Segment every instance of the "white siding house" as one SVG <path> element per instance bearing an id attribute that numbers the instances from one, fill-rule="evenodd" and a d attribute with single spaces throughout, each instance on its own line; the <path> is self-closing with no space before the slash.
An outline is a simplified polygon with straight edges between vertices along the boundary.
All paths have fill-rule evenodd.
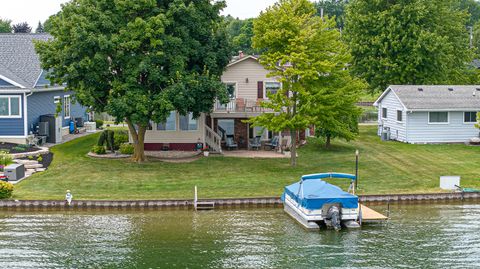
<path id="1" fill-rule="evenodd" d="M 476 122 L 476 115 L 480 108 L 480 85 L 458 86 L 438 86 L 416 85 L 392 85 L 381 95 L 374 105 L 378 108 L 379 118 L 378 122 L 379 126 L 378 133 L 380 136 L 383 132 L 389 134 L 390 139 L 408 143 L 462 143 L 467 142 L 473 137 L 479 137 L 479 130 L 474 126 Z"/>

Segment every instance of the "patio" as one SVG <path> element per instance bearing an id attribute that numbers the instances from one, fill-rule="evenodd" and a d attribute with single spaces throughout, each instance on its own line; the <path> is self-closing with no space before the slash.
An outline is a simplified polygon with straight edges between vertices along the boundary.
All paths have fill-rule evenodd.
<path id="1" fill-rule="evenodd" d="M 274 151 L 265 151 L 261 150 L 257 151 L 247 150 L 234 150 L 230 151 L 224 150 L 223 152 L 223 156 L 227 157 L 248 158 L 288 158 L 290 157 L 282 153 Z"/>

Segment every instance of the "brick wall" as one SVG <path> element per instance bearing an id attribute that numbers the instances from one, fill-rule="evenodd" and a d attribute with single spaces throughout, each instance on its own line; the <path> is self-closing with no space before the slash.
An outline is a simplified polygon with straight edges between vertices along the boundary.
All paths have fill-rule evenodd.
<path id="1" fill-rule="evenodd" d="M 234 136 L 235 140 L 238 145 L 240 149 L 247 149 L 248 147 L 248 132 L 247 123 L 243 123 L 242 121 L 247 119 L 245 118 L 241 119 L 235 119 L 234 122 L 234 132 L 235 132 Z"/>

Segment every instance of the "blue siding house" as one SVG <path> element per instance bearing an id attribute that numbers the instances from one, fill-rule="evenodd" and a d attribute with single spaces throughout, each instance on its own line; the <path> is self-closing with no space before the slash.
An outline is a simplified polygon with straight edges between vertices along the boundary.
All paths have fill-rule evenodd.
<path id="1" fill-rule="evenodd" d="M 378 109 L 378 127 L 378 135 L 385 135 L 393 140 L 409 143 L 464 143 L 475 137 L 479 137 L 479 129 L 474 127 L 477 120 L 477 114 L 480 110 L 480 85 L 464 85 L 460 86 L 438 85 L 392 85 L 384 92 L 374 104 Z"/>
<path id="2" fill-rule="evenodd" d="M 51 86 L 49 81 L 45 78 L 46 72 L 41 69 L 39 58 L 35 51 L 33 41 L 36 40 L 47 40 L 51 37 L 47 34 L 0 34 L 0 142 L 26 143 L 28 136 L 37 131 L 37 126 L 41 115 L 56 114 L 59 123 L 61 121 L 62 134 L 67 134 L 70 121 L 76 118 L 82 118 L 87 119 L 86 108 L 81 106 L 77 103 L 73 103 L 74 97 L 72 92 L 65 92 L 63 86 Z M 56 113 L 58 102 L 62 108 L 61 113 Z"/>

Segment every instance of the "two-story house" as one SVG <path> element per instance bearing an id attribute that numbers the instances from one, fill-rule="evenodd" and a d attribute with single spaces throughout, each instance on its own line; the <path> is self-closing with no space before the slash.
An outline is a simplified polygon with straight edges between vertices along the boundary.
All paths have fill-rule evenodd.
<path id="1" fill-rule="evenodd" d="M 190 116 L 183 116 L 173 111 L 165 123 L 153 124 L 152 128 L 146 132 L 145 143 L 145 150 L 159 150 L 163 149 L 176 150 L 194 150 L 197 143 L 209 145 L 212 151 L 220 151 L 221 145 L 225 145 L 226 137 L 232 136 L 239 149 L 247 149 L 252 138 L 260 136 L 263 142 L 269 140 L 278 134 L 261 127 L 253 127 L 244 121 L 262 113 L 272 113 L 260 105 L 262 101 L 268 99 L 268 93 L 275 93 L 282 87 L 281 83 L 274 79 L 267 77 L 268 71 L 261 65 L 255 56 L 246 56 L 240 55 L 227 66 L 221 78 L 223 82 L 227 87 L 230 100 L 227 104 L 216 103 L 211 113 L 201 115 L 198 119 L 194 119 Z"/>

